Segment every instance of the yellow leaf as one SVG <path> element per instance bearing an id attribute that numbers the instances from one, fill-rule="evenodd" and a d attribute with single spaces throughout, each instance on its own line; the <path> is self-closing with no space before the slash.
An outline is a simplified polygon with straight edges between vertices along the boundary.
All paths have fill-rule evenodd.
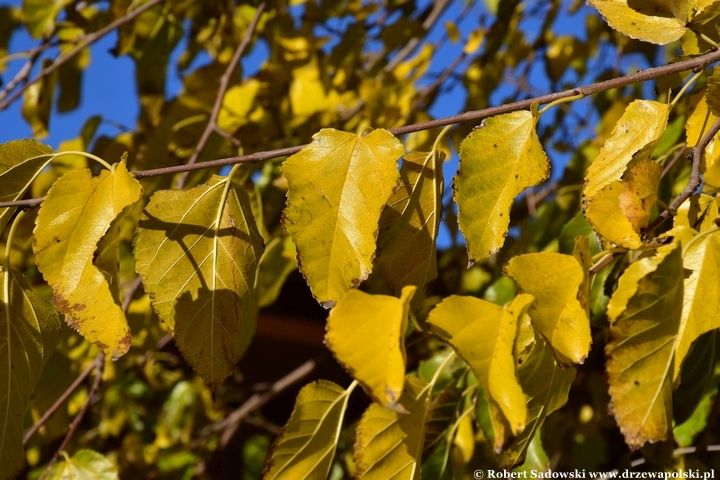
<path id="1" fill-rule="evenodd" d="M 0 266 L 0 465 L 0 475 L 4 478 L 13 478 L 22 468 L 25 457 L 23 447 L 24 423 L 25 415 L 30 397 L 34 392 L 44 364 L 49 358 L 58 339 L 59 315 L 51 305 L 33 293 L 26 279 L 18 272 L 12 270 L 7 272 Z"/>
<path id="2" fill-rule="evenodd" d="M 552 252 L 541 252 L 515 256 L 511 258 L 505 273 L 514 279 L 523 291 L 532 295 L 535 299 L 528 311 L 534 326 L 550 343 L 560 353 L 574 362 L 582 363 L 587 356 L 592 342 L 588 306 L 588 267 L 579 263 L 573 256 Z"/>
<path id="3" fill-rule="evenodd" d="M 533 438 L 543 424 L 546 417 L 556 410 L 562 407 L 567 401 L 570 388 L 576 376 L 576 369 L 559 364 L 552 349 L 541 335 L 535 334 L 535 342 L 529 356 L 518 368 L 518 377 L 523 390 L 528 397 L 527 405 L 528 411 L 528 423 L 526 428 L 506 451 L 507 458 L 510 465 L 516 465 L 522 463 Z"/>
<path id="4" fill-rule="evenodd" d="M 685 33 L 689 12 L 689 0 L 645 0 L 641 1 L 623 0 L 588 0 L 588 4 L 596 8 L 611 27 L 632 38 L 656 44 L 663 45 L 679 39 Z"/>
<path id="5" fill-rule="evenodd" d="M 318 112 L 326 110 L 329 106 L 328 95 L 321 79 L 317 62 L 314 60 L 308 64 L 293 70 L 293 79 L 290 88 L 289 96 L 293 112 L 295 116 L 306 117 Z"/>
<path id="6" fill-rule="evenodd" d="M 477 377 L 490 404 L 498 407 L 508 422 L 513 433 L 519 434 L 526 425 L 527 415 L 526 399 L 516 375 L 513 348 L 519 319 L 524 315 L 533 300 L 530 294 L 520 294 L 505 308 L 474 297 L 451 296 L 446 298 L 429 313 L 428 321 L 433 331 L 452 345 L 460 356 L 470 365 Z M 499 438 L 495 440 L 501 442 L 505 439 Z"/>
<path id="7" fill-rule="evenodd" d="M 680 226 L 689 227 L 698 231 L 703 232 L 715 225 L 714 220 L 720 216 L 719 208 L 720 204 L 719 199 L 713 196 L 705 194 L 698 194 L 692 196 L 678 208 L 677 213 L 673 218 L 673 226 L 676 227 Z"/>
<path id="8" fill-rule="evenodd" d="M 643 243 L 640 237 L 641 229 L 648 225 L 651 209 L 656 200 L 662 169 L 660 165 L 652 161 L 643 161 L 634 166 L 630 172 L 628 182 L 613 181 L 592 197 L 587 199 L 585 215 L 597 233 L 607 240 L 630 249 L 638 249 Z"/>
<path id="9" fill-rule="evenodd" d="M 357 428 L 355 448 L 356 478 L 386 480 L 390 478 L 405 479 L 420 479 L 420 466 L 425 424 L 432 385 L 414 377 L 407 377 L 407 388 L 400 399 L 400 403 L 406 413 L 389 410 L 375 403 L 371 404 L 363 416 Z"/>
<path id="10" fill-rule="evenodd" d="M 693 109 L 686 123 L 686 142 L 688 147 L 694 147 L 704 136 L 707 133 L 718 118 L 709 111 L 707 99 L 707 89 L 702 89 L 691 97 L 690 103 Z"/>
<path id="11" fill-rule="evenodd" d="M 426 284 L 437 277 L 437 261 L 436 240 L 441 219 L 443 183 L 441 162 L 435 163 L 438 159 L 430 153 L 413 152 L 404 157 L 400 173 L 401 184 L 399 189 L 392 195 L 380 218 L 377 264 L 397 295 L 406 285 L 414 285 L 423 290 Z M 413 302 L 414 306 L 422 303 L 422 295 L 416 295 Z"/>
<path id="12" fill-rule="evenodd" d="M 679 243 L 658 248 L 657 255 L 636 261 L 625 270 L 608 305 L 607 313 L 610 324 L 610 338 L 606 348 L 609 391 L 611 399 L 609 410 L 614 416 L 627 443 L 633 451 L 638 449 L 648 441 L 655 442 L 668 438 L 672 425 L 672 380 L 676 346 L 678 342 L 683 304 L 683 267 Z"/>
<path id="13" fill-rule="evenodd" d="M 697 241 L 693 240 L 698 233 L 687 227 L 676 227 L 665 234 L 675 236 L 675 241 L 681 240 L 683 248 L 683 266 L 692 272 L 689 277 L 684 279 L 684 294 L 679 332 L 675 358 L 673 364 L 673 382 L 678 385 L 682 364 L 688 353 L 693 342 L 702 334 L 720 327 L 720 234 L 716 233 L 702 236 Z"/>
<path id="14" fill-rule="evenodd" d="M 257 300 L 253 290 L 258 262 L 262 251 L 262 240 L 255 224 L 247 194 L 242 187 L 234 182 L 229 186 L 226 178 L 213 176 L 207 184 L 187 190 L 160 190 L 153 195 L 140 220 L 134 244 L 136 270 L 142 277 L 145 289 L 151 296 L 155 310 L 171 332 L 183 356 L 213 392 L 227 377 L 247 347 L 254 332 Z"/>
<path id="15" fill-rule="evenodd" d="M 0 145 L 0 184 L 2 188 L 0 195 L 0 202 L 15 201 L 21 199 L 34 180 L 42 171 L 52 159 L 53 149 L 33 140 L 17 140 Z M 1 233 L 17 208 L 0 208 L 0 231 Z"/>
<path id="16" fill-rule="evenodd" d="M 344 390 L 335 383 L 323 379 L 307 385 L 301 389 L 296 399 L 294 408 L 288 421 L 279 435 L 268 458 L 263 475 L 263 479 L 306 479 L 313 478 L 324 479 L 328 477 L 334 456 L 349 396 L 351 389 Z"/>
<path id="17" fill-rule="evenodd" d="M 330 307 L 350 289 L 356 287 L 367 278 L 372 269 L 372 261 L 376 247 L 376 234 L 381 211 L 394 190 L 398 176 L 397 162 L 404 153 L 403 145 L 387 130 L 376 130 L 365 136 L 324 128 L 313 137 L 314 142 L 285 161 L 282 170 L 288 182 L 287 204 L 283 216 L 283 225 L 297 247 L 300 270 L 305 277 L 315 298 L 325 306 Z"/>
<path id="18" fill-rule="evenodd" d="M 297 269 L 296 259 L 296 249 L 294 244 L 289 236 L 284 235 L 276 238 L 269 242 L 260 260 L 257 285 L 258 295 L 258 307 L 261 308 L 273 304 L 276 300 L 285 281 L 290 273 Z"/>
<path id="19" fill-rule="evenodd" d="M 32 128 L 33 137 L 38 138 L 42 138 L 47 137 L 58 77 L 58 71 L 56 70 L 48 75 L 41 77 L 39 81 L 30 85 L 24 93 L 21 112 L 23 117 Z M 51 59 L 45 58 L 42 64 L 43 69 L 48 68 L 52 63 Z"/>
<path id="20" fill-rule="evenodd" d="M 327 321 L 326 344 L 339 361 L 362 386 L 368 395 L 383 406 L 392 409 L 401 408 L 397 403 L 403 391 L 406 366 L 404 336 L 407 328 L 410 302 L 416 290 L 414 286 L 403 287 L 401 298 L 382 295 L 372 295 L 356 290 L 348 291 L 331 311 Z"/>
<path id="21" fill-rule="evenodd" d="M 651 210 L 657 198 L 658 190 L 662 171 L 662 167 L 657 162 L 649 161 L 643 161 L 634 166 L 630 172 L 630 180 L 625 184 L 625 189 L 620 195 L 619 204 L 622 211 L 625 216 L 630 222 L 634 230 L 637 232 L 648 225 Z"/>
<path id="22" fill-rule="evenodd" d="M 112 171 L 105 170 L 97 177 L 92 177 L 89 168 L 70 171 L 55 182 L 44 201 L 37 217 L 33 246 L 38 268 L 49 285 L 53 288 L 54 302 L 60 312 L 65 315 L 65 321 L 89 341 L 96 344 L 107 354 L 116 358 L 129 351 L 131 336 L 125 315 L 112 294 L 105 276 L 93 263 L 93 257 L 98 245 L 113 221 L 126 208 L 142 198 L 143 189 L 127 170 L 124 161 L 113 165 Z"/>
<path id="23" fill-rule="evenodd" d="M 460 167 L 454 182 L 454 194 L 459 210 L 458 218 L 460 227 L 467 241 L 468 255 L 471 263 L 488 257 L 501 248 L 508 232 L 510 209 L 515 198 L 527 187 L 539 184 L 549 176 L 550 165 L 537 136 L 535 128 L 535 118 L 530 111 L 518 111 L 486 119 L 484 127 L 476 129 L 462 142 L 460 149 Z"/>
<path id="24" fill-rule="evenodd" d="M 223 99 L 222 107 L 219 113 L 218 120 L 218 126 L 226 132 L 234 132 L 240 127 L 250 122 L 249 117 L 255 105 L 255 99 L 262 84 L 257 79 L 250 79 L 241 85 L 231 87 L 227 91 Z"/>
<path id="25" fill-rule="evenodd" d="M 598 155 L 588 169 L 584 193 L 587 199 L 593 198 L 601 190 L 615 181 L 621 179 L 631 161 L 641 161 L 649 158 L 662 137 L 666 127 L 670 107 L 666 104 L 644 100 L 636 100 L 627 107 L 623 115 L 602 147 Z"/>
<path id="26" fill-rule="evenodd" d="M 444 24 L 448 37 L 453 44 L 460 40 L 461 34 L 455 23 L 447 19 Z"/>
<path id="27" fill-rule="evenodd" d="M 467 42 L 462 51 L 467 55 L 471 55 L 477 51 L 481 46 L 485 36 L 484 28 L 480 27 L 472 32 L 470 34 Z"/>

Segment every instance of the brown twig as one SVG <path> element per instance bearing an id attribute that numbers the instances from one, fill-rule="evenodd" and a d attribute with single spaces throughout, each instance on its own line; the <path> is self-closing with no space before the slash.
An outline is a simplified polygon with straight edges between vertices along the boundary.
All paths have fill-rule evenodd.
<path id="1" fill-rule="evenodd" d="M 65 449 L 77 430 L 92 402 L 93 398 L 99 389 L 102 378 L 104 367 L 105 354 L 101 352 L 97 357 L 94 363 L 96 374 L 93 384 L 88 394 L 87 399 L 81 409 L 73 420 L 71 424 L 68 432 L 45 469 L 41 478 L 45 478 L 54 464 Z"/>
<path id="2" fill-rule="evenodd" d="M 654 79 L 670 74 L 693 69 L 704 68 L 711 64 L 720 60 L 720 50 L 714 50 L 703 55 L 690 59 L 644 70 L 636 73 L 561 92 L 552 93 L 528 99 L 451 116 L 391 129 L 388 130 L 395 135 L 399 135 L 441 127 L 448 125 L 481 120 L 488 117 L 530 108 L 533 103 L 544 104 L 582 94 L 587 96 L 636 83 Z M 182 165 L 131 172 L 136 178 L 143 178 L 215 167 L 220 167 L 247 162 L 257 162 L 292 155 L 308 145 L 299 145 L 280 149 L 257 152 L 245 155 L 223 158 L 190 165 Z M 42 202 L 42 198 L 35 198 L 10 202 L 0 202 L 0 208 L 11 207 L 34 207 Z"/>
<path id="3" fill-rule="evenodd" d="M 701 183 L 701 168 L 703 152 L 713 138 L 720 130 L 720 119 L 718 119 L 711 127 L 705 135 L 691 150 L 689 156 L 692 160 L 692 164 L 690 176 L 687 184 L 683 190 L 673 201 L 669 206 L 669 209 L 664 210 L 646 229 L 646 233 L 652 232 L 676 211 L 697 189 Z"/>
<path id="4" fill-rule="evenodd" d="M 220 79 L 220 85 L 209 120 L 196 147 L 186 165 L 196 164 L 200 154 L 205 147 L 212 133 L 220 130 L 217 121 L 223 102 L 226 93 L 232 76 L 247 47 L 250 43 L 259 22 L 260 18 L 266 7 L 265 1 L 258 6 L 254 16 L 244 36 L 235 51 L 225 71 Z M 178 188 L 182 189 L 187 179 L 189 172 L 185 171 L 178 181 Z"/>
<path id="5" fill-rule="evenodd" d="M 58 69 L 68 61 L 84 49 L 97 41 L 101 38 L 121 25 L 132 20 L 144 12 L 165 0 L 151 0 L 131 12 L 120 18 L 94 33 L 87 35 L 84 40 L 71 50 L 65 54 L 61 54 L 54 62 L 47 67 L 41 70 L 37 76 L 31 80 L 27 82 L 20 88 L 0 102 L 0 111 L 4 110 L 13 102 L 17 99 L 32 85 Z"/>
<path id="6" fill-rule="evenodd" d="M 48 46 L 49 44 L 46 40 L 45 42 L 29 51 L 29 58 L 23 66 L 9 82 L 5 86 L 0 92 L 0 102 L 19 84 L 27 80 L 31 73 L 32 69 L 40 55 Z"/>
<path id="7" fill-rule="evenodd" d="M 687 150 L 687 146 L 683 143 L 681 148 L 678 148 L 678 150 L 673 157 L 665 166 L 661 174 L 662 179 L 677 162 L 681 158 L 686 155 Z"/>

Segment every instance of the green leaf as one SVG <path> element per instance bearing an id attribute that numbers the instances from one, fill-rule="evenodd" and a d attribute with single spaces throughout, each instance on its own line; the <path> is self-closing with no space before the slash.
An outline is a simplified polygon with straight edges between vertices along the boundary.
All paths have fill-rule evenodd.
<path id="1" fill-rule="evenodd" d="M 391 197 L 381 216 L 377 263 L 397 295 L 403 287 L 414 284 L 422 291 L 427 283 L 437 278 L 437 261 L 436 240 L 441 219 L 443 183 L 442 174 L 442 164 L 437 154 L 414 152 L 405 155 L 400 172 L 400 187 Z M 416 295 L 413 304 L 420 306 L 422 302 L 422 295 Z"/>
<path id="2" fill-rule="evenodd" d="M 229 185 L 224 177 L 213 176 L 208 184 L 187 190 L 160 190 L 153 195 L 140 220 L 134 244 L 136 270 L 142 277 L 145 289 L 151 296 L 155 310 L 171 332 L 182 355 L 214 392 L 231 372 L 249 344 L 255 329 L 256 299 L 254 288 L 257 266 L 262 250 L 262 240 L 255 223 L 247 194 L 242 187 L 233 182 Z"/>
<path id="3" fill-rule="evenodd" d="M 272 479 L 327 478 L 331 467 L 351 389 L 345 390 L 333 382 L 320 380 L 304 386 L 297 396 L 294 408 L 288 421 L 273 446 L 265 468 L 263 479 Z"/>
<path id="4" fill-rule="evenodd" d="M 657 255 L 636 261 L 625 270 L 609 303 L 607 313 L 610 324 L 610 338 L 606 347 L 607 363 L 611 400 L 609 409 L 615 418 L 626 441 L 632 450 L 639 448 L 648 441 L 655 442 L 669 438 L 672 421 L 672 390 L 675 350 L 679 337 L 683 304 L 683 267 L 679 243 L 659 248 Z"/>
<path id="5" fill-rule="evenodd" d="M 596 8 L 612 28 L 632 38 L 656 44 L 663 45 L 679 39 L 685 32 L 689 14 L 689 0 L 645 0 L 641 1 L 623 0 L 588 0 L 588 4 Z"/>
<path id="6" fill-rule="evenodd" d="M 0 202 L 15 201 L 21 199 L 34 180 L 52 159 L 53 149 L 33 140 L 17 140 L 0 145 L 0 183 L 3 187 L 0 196 Z M 0 233 L 3 230 L 17 208 L 0 208 Z"/>
<path id="7" fill-rule="evenodd" d="M 532 295 L 535 299 L 528 311 L 534 326 L 550 343 L 560 353 L 575 363 L 582 363 L 587 356 L 592 342 L 588 309 L 589 289 L 588 272 L 589 268 L 588 237 L 576 237 L 576 257 L 552 252 L 541 252 L 515 256 L 510 261 L 504 272 L 517 282 L 521 290 Z"/>
<path id="8" fill-rule="evenodd" d="M 21 470 L 25 457 L 23 447 L 24 421 L 28 403 L 43 368 L 58 341 L 59 315 L 51 304 L 34 294 L 24 277 L 17 271 L 6 272 L 0 267 L 0 356 L 0 477 L 11 478 Z"/>
<path id="9" fill-rule="evenodd" d="M 403 287 L 400 298 L 382 295 L 372 295 L 356 290 L 348 291 L 331 311 L 327 321 L 326 344 L 338 360 L 362 386 L 368 395 L 383 406 L 392 409 L 401 409 L 398 401 L 403 391 L 406 367 L 404 335 L 407 329 L 410 302 L 417 289 L 413 286 Z"/>
<path id="10" fill-rule="evenodd" d="M 287 204 L 283 216 L 283 225 L 297 247 L 299 266 L 315 298 L 326 307 L 330 307 L 341 298 L 346 291 L 359 285 L 370 274 L 376 247 L 376 234 L 381 211 L 395 188 L 398 176 L 397 162 L 404 152 L 402 144 L 386 130 L 375 130 L 366 137 L 330 129 L 324 129 L 313 136 L 314 142 L 283 162 L 282 171 L 288 182 Z"/>
<path id="11" fill-rule="evenodd" d="M 536 334 L 534 346 L 527 359 L 518 367 L 517 374 L 523 391 L 528 397 L 527 405 L 528 411 L 528 423 L 525 429 L 506 452 L 509 465 L 515 465 L 525 460 L 526 454 L 530 455 L 529 449 L 536 438 L 539 440 L 540 429 L 548 415 L 562 407 L 567 401 L 570 388 L 576 376 L 576 368 L 561 365 L 557 360 L 551 346 L 547 343 L 542 335 Z"/>
<path id="12" fill-rule="evenodd" d="M 179 381 L 173 388 L 163 405 L 159 417 L 156 436 L 154 444 L 157 448 L 164 449 L 174 446 L 181 442 L 186 445 L 191 439 L 193 432 L 193 425 L 196 413 L 196 390 L 191 381 Z"/>
<path id="13" fill-rule="evenodd" d="M 547 471 L 550 465 L 550 461 L 546 453 L 543 448 L 541 430 L 533 430 L 533 435 L 531 440 L 528 444 L 526 457 L 523 464 L 514 469 L 513 472 L 543 472 Z M 532 473 L 530 473 L 532 479 Z"/>
<path id="14" fill-rule="evenodd" d="M 586 199 L 594 197 L 601 190 L 616 180 L 620 180 L 630 164 L 649 159 L 661 139 L 666 127 L 669 113 L 669 105 L 657 102 L 644 100 L 636 100 L 629 105 L 620 119 L 615 126 L 610 136 L 603 145 L 598 155 L 588 169 L 584 192 Z"/>
<path id="15" fill-rule="evenodd" d="M 77 480 L 116 480 L 120 478 L 114 465 L 104 456 L 94 451 L 84 449 L 78 451 L 71 458 L 63 452 L 63 459 L 58 461 L 50 470 L 47 476 L 47 480 L 64 480 L 68 479 Z"/>
<path id="16" fill-rule="evenodd" d="M 105 170 L 97 177 L 92 177 L 89 169 L 80 169 L 71 171 L 59 179 L 50 190 L 38 214 L 34 235 L 33 250 L 36 256 L 38 268 L 49 285 L 53 288 L 54 302 L 59 311 L 65 315 L 65 321 L 89 341 L 96 344 L 107 354 L 116 359 L 128 351 L 131 341 L 131 336 L 125 315 L 111 292 L 109 285 L 102 271 L 93 264 L 93 257 L 98 245 L 113 221 L 127 207 L 138 201 L 142 197 L 143 189 L 126 169 L 125 162 L 121 161 L 109 171 Z"/>
<path id="17" fill-rule="evenodd" d="M 430 399 L 431 385 L 415 377 L 407 377 L 406 382 L 407 386 L 399 402 L 406 414 L 384 408 L 374 402 L 364 414 L 357 428 L 355 448 L 356 478 L 385 480 L 392 478 L 420 479 L 421 461 L 426 416 Z"/>
<path id="18" fill-rule="evenodd" d="M 460 357 L 470 365 L 476 375 L 490 404 L 500 409 L 514 434 L 519 434 L 525 426 L 527 421 L 526 399 L 518 380 L 516 373 L 513 349 L 519 318 L 523 316 L 533 300 L 532 294 L 519 294 L 510 305 L 504 308 L 483 300 L 472 297 L 451 296 L 445 299 L 431 311 L 428 320 L 432 330 L 454 347 Z M 496 448 L 505 440 L 498 437 L 496 441 Z"/>
<path id="19" fill-rule="evenodd" d="M 536 185 L 549 177 L 550 165 L 535 130 L 536 120 L 530 111 L 518 111 L 486 119 L 484 127 L 476 129 L 462 142 L 460 149 L 460 167 L 454 182 L 454 196 L 459 208 L 458 222 L 467 241 L 469 264 L 488 257 L 501 248 L 508 232 L 510 209 L 514 200 L 525 188 Z"/>

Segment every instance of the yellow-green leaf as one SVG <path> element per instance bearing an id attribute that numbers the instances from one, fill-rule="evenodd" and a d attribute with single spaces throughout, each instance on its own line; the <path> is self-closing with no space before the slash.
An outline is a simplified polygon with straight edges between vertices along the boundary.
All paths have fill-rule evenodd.
<path id="1" fill-rule="evenodd" d="M 679 39 L 685 33 L 689 12 L 689 0 L 644 0 L 640 1 L 626 0 L 587 0 L 588 4 L 596 8 L 611 27 L 632 38 L 656 44 L 663 45 Z"/>
<path id="2" fill-rule="evenodd" d="M 72 2 L 69 0 L 22 0 L 22 20 L 32 37 L 36 39 L 49 34 L 55 29 L 55 19 L 65 6 Z"/>
<path id="3" fill-rule="evenodd" d="M 460 356 L 470 365 L 477 377 L 490 404 L 498 406 L 507 420 L 513 433 L 519 434 L 526 425 L 527 415 L 526 399 L 516 375 L 513 348 L 519 319 L 525 314 L 533 299 L 532 295 L 520 294 L 505 308 L 475 297 L 451 296 L 446 298 L 429 313 L 428 321 L 433 331 L 452 345 Z"/>
<path id="4" fill-rule="evenodd" d="M 708 107 L 711 113 L 716 117 L 720 116 L 720 95 L 720 68 L 716 67 L 712 75 L 708 79 L 706 98 Z"/>
<path id="5" fill-rule="evenodd" d="M 610 338 L 606 347 L 608 380 L 611 400 L 609 409 L 615 418 L 626 441 L 632 450 L 639 448 L 648 441 L 655 442 L 668 438 L 672 424 L 672 377 L 676 346 L 678 342 L 683 304 L 683 284 L 684 274 L 680 247 L 678 242 L 658 249 L 657 255 L 636 261 L 625 270 L 608 305 L 607 313 L 610 324 Z"/>
<path id="6" fill-rule="evenodd" d="M 262 252 L 262 239 L 256 227 L 247 193 L 234 182 L 229 186 L 224 177 L 213 176 L 207 184 L 187 190 L 161 190 L 153 195 L 140 220 L 134 244 L 136 270 L 142 277 L 145 289 L 151 296 L 155 310 L 171 332 L 183 356 L 214 392 L 230 373 L 249 344 L 254 332 L 257 300 L 254 289 L 257 266 Z"/>
<path id="7" fill-rule="evenodd" d="M 540 252 L 516 256 L 511 258 L 505 272 L 517 282 L 521 290 L 532 295 L 535 299 L 528 311 L 534 326 L 550 343 L 557 351 L 572 361 L 581 364 L 587 356 L 592 342 L 588 306 L 589 289 L 588 274 L 588 265 L 580 263 L 576 257 L 553 252 Z M 585 258 L 589 257 L 587 250 L 587 237 L 581 237 L 585 239 Z"/>
<path id="8" fill-rule="evenodd" d="M 569 391 L 576 374 L 576 369 L 559 364 L 550 345 L 546 342 L 542 335 L 535 335 L 535 343 L 528 357 L 517 369 L 518 377 L 524 393 L 528 396 L 528 423 L 526 428 L 507 450 L 508 464 L 516 465 L 522 462 L 533 438 L 543 424 L 546 417 L 567 403 Z"/>
<path id="9" fill-rule="evenodd" d="M 99 346 L 107 354 L 117 358 L 128 351 L 131 341 L 131 333 L 121 307 L 113 296 L 103 272 L 92 263 L 98 244 L 123 209 L 141 199 L 143 191 L 141 185 L 127 171 L 125 161 L 113 166 L 111 171 L 104 170 L 98 177 L 92 177 L 89 169 L 80 169 L 69 172 L 55 182 L 44 201 L 37 218 L 33 246 L 38 268 L 49 285 L 53 288 L 54 302 L 60 312 L 65 315 L 65 321 L 89 341 Z"/>
<path id="10" fill-rule="evenodd" d="M 460 167 L 454 182 L 454 194 L 459 210 L 458 217 L 460 228 L 466 238 L 470 263 L 487 258 L 501 248 L 508 232 L 510 209 L 515 198 L 526 188 L 540 183 L 549 176 L 550 166 L 548 159 L 539 141 L 535 128 L 535 118 L 530 111 L 518 111 L 486 119 L 484 127 L 476 129 L 462 142 L 460 149 Z"/>
<path id="11" fill-rule="evenodd" d="M 673 226 L 676 227 L 680 226 L 689 227 L 701 232 L 703 232 L 715 225 L 714 222 L 716 218 L 720 217 L 720 202 L 718 198 L 707 194 L 699 194 L 692 196 L 678 208 L 677 213 L 673 218 Z"/>
<path id="12" fill-rule="evenodd" d="M 602 147 L 598 155 L 588 169 L 584 193 L 587 199 L 594 197 L 601 190 L 615 181 L 621 179 L 630 163 L 648 159 L 661 139 L 667 124 L 669 109 L 668 104 L 645 100 L 636 100 L 627 107 L 623 115 Z"/>
<path id="13" fill-rule="evenodd" d="M 21 470 L 25 457 L 23 446 L 24 423 L 28 402 L 45 363 L 49 358 L 58 339 L 59 315 L 51 305 L 34 294 L 24 277 L 17 271 L 6 272 L 0 266 L 0 349 L 0 477 L 11 478 Z"/>
<path id="14" fill-rule="evenodd" d="M 364 414 L 357 428 L 355 448 L 356 478 L 385 480 L 390 479 L 420 479 L 421 461 L 426 416 L 430 399 L 431 385 L 415 377 L 408 377 L 405 391 L 400 399 L 400 403 L 406 413 L 389 410 L 373 402 Z"/>
<path id="15" fill-rule="evenodd" d="M 24 92 L 21 112 L 23 117 L 32 128 L 33 136 L 37 138 L 43 138 L 48 135 L 49 123 L 54 101 L 54 97 L 58 78 L 58 70 L 40 78 L 38 81 L 30 85 Z M 51 59 L 45 58 L 42 64 L 43 69 L 49 67 L 52 63 Z"/>
<path id="16" fill-rule="evenodd" d="M 710 112 L 708 105 L 708 98 L 707 89 L 703 89 L 692 96 L 690 102 L 693 109 L 686 123 L 686 142 L 688 147 L 694 147 L 704 136 L 707 133 L 718 118 Z"/>
<path id="17" fill-rule="evenodd" d="M 258 292 L 258 307 L 261 308 L 273 304 L 277 298 L 283 285 L 289 274 L 293 272 L 297 267 L 296 260 L 296 248 L 290 237 L 284 235 L 276 238 L 269 242 L 260 260 L 259 266 L 257 286 Z"/>
<path id="18" fill-rule="evenodd" d="M 404 153 L 403 145 L 387 130 L 375 130 L 364 137 L 327 128 L 314 135 L 312 143 L 285 161 L 282 170 L 288 181 L 287 205 L 283 217 L 283 226 L 297 246 L 299 265 L 315 298 L 325 306 L 332 306 L 351 288 L 357 287 L 371 273 L 380 213 L 396 186 L 398 177 L 397 162 Z"/>
<path id="19" fill-rule="evenodd" d="M 320 380 L 307 385 L 301 389 L 296 399 L 294 408 L 288 421 L 279 435 L 268 458 L 263 476 L 264 479 L 308 479 L 313 478 L 324 479 L 328 477 L 334 456 L 349 396 L 351 390 L 344 390 L 334 382 Z"/>
<path id="20" fill-rule="evenodd" d="M 326 344 L 338 360 L 362 386 L 368 395 L 383 406 L 392 409 L 401 408 L 398 401 L 403 391 L 406 366 L 404 336 L 407 328 L 410 302 L 417 288 L 413 286 L 408 286 L 403 288 L 400 298 L 382 295 L 372 295 L 356 290 L 349 290 L 331 311 L 327 321 Z"/>
<path id="21" fill-rule="evenodd" d="M 692 343 L 704 333 L 720 327 L 720 233 L 714 233 L 702 236 L 694 240 L 698 232 L 686 227 L 675 227 L 666 235 L 673 235 L 676 241 L 681 240 L 683 248 L 683 267 L 693 272 L 684 281 L 684 293 L 682 313 L 673 371 L 673 381 L 677 385 L 683 362 L 690 350 Z"/>
<path id="22" fill-rule="evenodd" d="M 49 480 L 116 480 L 120 478 L 114 465 L 106 457 L 99 453 L 91 450 L 84 449 L 78 451 L 71 458 L 64 452 L 62 452 L 62 457 L 50 470 L 46 478 Z"/>
<path id="23" fill-rule="evenodd" d="M 442 174 L 442 165 L 437 156 L 430 153 L 413 152 L 404 157 L 400 172 L 401 186 L 391 197 L 381 216 L 377 263 L 397 295 L 406 285 L 414 285 L 422 290 L 427 283 L 437 277 L 437 262 L 436 239 L 441 219 L 443 183 Z M 417 294 L 413 305 L 422 301 L 422 296 Z"/>
<path id="24" fill-rule="evenodd" d="M 2 188 L 0 195 L 0 202 L 15 201 L 21 199 L 34 180 L 52 159 L 53 149 L 33 140 L 17 140 L 0 145 L 0 184 Z M 0 231 L 1 233 L 17 208 L 0 208 Z"/>

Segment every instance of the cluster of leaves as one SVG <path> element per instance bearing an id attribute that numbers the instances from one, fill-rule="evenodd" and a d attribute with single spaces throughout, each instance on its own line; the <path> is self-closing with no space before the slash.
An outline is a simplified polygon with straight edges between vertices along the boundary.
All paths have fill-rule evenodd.
<path id="1" fill-rule="evenodd" d="M 299 18 L 287 4 L 270 8 L 221 2 L 148 2 L 146 10 L 126 22 L 130 2 L 114 1 L 106 11 L 96 4 L 26 0 L 20 9 L 0 8 L 0 18 L 59 48 L 59 54 L 24 91 L 23 114 L 37 137 L 47 133 L 57 90 L 59 111 L 77 108 L 82 72 L 89 64 L 88 37 L 118 21 L 116 54 L 134 59 L 141 110 L 136 128 L 112 138 L 95 135 L 101 118 L 90 118 L 77 139 L 63 143 L 56 152 L 32 139 L 0 144 L 0 203 L 44 196 L 39 210 L 0 205 L 4 247 L 0 312 L 0 476 L 13 477 L 28 463 L 52 479 L 88 471 L 100 478 L 213 475 L 199 467 L 227 444 L 252 397 L 240 380 L 236 366 L 253 341 L 261 309 L 277 303 L 286 280 L 298 269 L 318 303 L 327 309 L 325 344 L 353 380 L 347 388 L 322 379 L 301 388 L 290 417 L 270 448 L 268 435 L 244 442 L 245 475 L 268 478 L 466 478 L 475 468 L 607 468 L 619 465 L 618 437 L 663 468 L 710 467 L 710 460 L 667 456 L 675 446 L 707 445 L 717 432 L 710 415 L 717 392 L 716 337 L 720 322 L 720 200 L 720 153 L 713 148 L 720 125 L 720 70 L 705 69 L 720 39 L 720 2 L 591 0 L 586 41 L 550 30 L 563 8 L 558 1 L 534 10 L 518 0 L 496 4 L 493 19 L 463 39 L 459 63 L 473 59 L 462 75 L 469 110 L 484 109 L 509 72 L 533 68 L 530 52 L 542 52 L 548 78 L 557 91 L 587 77 L 590 54 L 612 45 L 619 55 L 639 52 L 652 62 L 658 52 L 700 59 L 695 73 L 657 74 L 658 101 L 643 99 L 641 87 L 598 90 L 592 107 L 599 119 L 571 122 L 574 106 L 513 108 L 476 126 L 447 121 L 452 130 L 422 129 L 400 141 L 397 127 L 424 120 L 448 75 L 423 90 L 419 86 L 441 46 L 421 42 L 449 2 L 437 1 L 418 11 L 414 2 L 340 2 L 303 3 Z M 163 167 L 305 143 L 291 156 L 259 164 L 238 161 L 225 176 L 205 167 L 173 179 Z M 201 51 L 213 61 L 186 74 L 180 95 L 166 100 L 165 69 L 177 43 L 189 39 L 178 66 L 188 70 Z M 234 73 L 233 58 L 246 47 L 243 40 L 268 43 L 272 58 L 248 79 Z M 82 372 L 97 371 L 93 388 L 76 392 L 33 436 L 24 434 Z M 531 189 L 551 178 L 547 152 L 572 151 L 565 174 L 537 193 Z M 94 422 L 73 438 L 77 421 L 57 448 L 73 413 L 80 421 L 96 395 Z M 345 418 L 358 384 L 371 401 L 360 418 Z M 531 45 L 519 25 L 534 16 L 543 19 L 543 33 Z M 460 161 L 448 196 L 442 172 L 457 149 Z M 315 29 L 334 31 L 349 17 L 332 49 Z M 444 40 L 460 44 L 461 31 L 448 22 Z M 440 228 L 447 228 L 452 246 L 437 250 Z M 169 333 L 184 362 L 161 345 Z M 572 130 L 590 129 L 593 137 L 578 142 Z M 383 44 L 368 60 L 367 41 Z M 620 74 L 594 71 L 592 81 Z M 509 100 L 529 94 L 520 87 Z M 0 35 L 0 53 L 9 39 Z"/>

